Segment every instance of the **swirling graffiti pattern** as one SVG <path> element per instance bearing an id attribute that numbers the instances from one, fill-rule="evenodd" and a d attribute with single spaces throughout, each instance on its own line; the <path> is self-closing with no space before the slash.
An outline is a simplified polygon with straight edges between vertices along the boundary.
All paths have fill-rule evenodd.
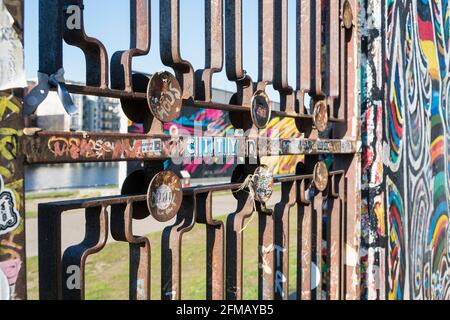
<path id="1" fill-rule="evenodd" d="M 389 265 L 389 299 L 450 299 L 450 270 L 448 266 L 450 261 L 449 228 L 450 152 L 449 117 L 448 113 L 450 58 L 450 9 L 448 0 L 386 0 L 386 69 L 387 75 L 386 130 L 384 136 L 385 149 L 389 155 L 384 158 L 386 170 L 386 204 L 389 215 L 388 223 L 389 233 L 388 257 Z"/>

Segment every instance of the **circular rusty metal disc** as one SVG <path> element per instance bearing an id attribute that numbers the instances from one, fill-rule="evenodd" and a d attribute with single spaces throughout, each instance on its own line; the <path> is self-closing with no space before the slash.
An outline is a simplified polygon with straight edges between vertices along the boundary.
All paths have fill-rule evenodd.
<path id="1" fill-rule="evenodd" d="M 182 104 L 182 91 L 178 81 L 171 73 L 164 71 L 166 72 L 158 72 L 152 76 L 148 85 L 147 92 L 148 105 L 152 114 L 159 120 L 163 122 L 169 122 L 177 119 L 180 115 Z"/>
<path id="2" fill-rule="evenodd" d="M 353 26 L 353 14 L 351 6 L 349 2 L 350 1 L 345 1 L 343 8 L 343 24 L 346 29 L 351 29 Z"/>
<path id="3" fill-rule="evenodd" d="M 324 101 L 320 101 L 315 104 L 313 118 L 315 126 L 319 132 L 324 132 L 328 127 L 328 112 L 327 105 Z"/>
<path id="4" fill-rule="evenodd" d="M 325 191 L 328 185 L 328 175 L 329 175 L 327 167 L 325 163 L 321 161 L 316 164 L 316 165 L 314 169 L 313 176 L 313 178 L 314 184 L 317 190 L 321 192 Z"/>
<path id="5" fill-rule="evenodd" d="M 266 203 L 271 197 L 273 193 L 274 185 L 274 178 L 272 172 L 267 166 L 263 165 L 263 166 L 258 167 L 253 175 L 253 189 L 256 200 L 262 203 Z"/>
<path id="6" fill-rule="evenodd" d="M 268 124 L 270 120 L 271 116 L 271 106 L 269 98 L 264 91 L 259 90 L 253 95 L 251 103 L 251 115 L 253 122 L 257 128 L 261 129 L 265 128 Z"/>
<path id="7" fill-rule="evenodd" d="M 182 186 L 181 181 L 177 175 L 170 171 L 164 171 L 157 174 L 150 183 L 147 194 L 147 205 L 151 215 L 159 222 L 167 222 L 176 216 L 181 205 L 182 199 Z"/>

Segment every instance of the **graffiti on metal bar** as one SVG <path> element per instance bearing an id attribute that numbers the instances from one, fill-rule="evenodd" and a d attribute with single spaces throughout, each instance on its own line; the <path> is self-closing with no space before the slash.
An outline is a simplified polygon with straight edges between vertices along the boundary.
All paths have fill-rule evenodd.
<path id="1" fill-rule="evenodd" d="M 37 135 L 24 137 L 23 151 L 28 163 L 75 162 L 104 161 L 135 160 L 170 159 L 175 163 L 184 161 L 190 163 L 192 159 L 215 157 L 217 163 L 222 163 L 224 157 L 233 157 L 244 158 L 260 156 L 305 155 L 316 154 L 350 154 L 358 152 L 358 142 L 346 140 L 320 139 L 268 139 L 263 137 L 254 139 L 230 135 L 225 137 L 201 136 L 162 136 L 155 138 L 146 135 L 96 134 L 46 133 L 40 131 Z"/>

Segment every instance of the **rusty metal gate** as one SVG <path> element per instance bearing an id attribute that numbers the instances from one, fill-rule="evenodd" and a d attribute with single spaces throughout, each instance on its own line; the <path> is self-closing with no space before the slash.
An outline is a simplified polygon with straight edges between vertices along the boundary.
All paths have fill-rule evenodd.
<path id="1" fill-rule="evenodd" d="M 301 299 L 359 299 L 359 276 L 358 263 L 360 196 L 360 145 L 357 66 L 359 56 L 357 26 L 358 1 L 354 0 L 297 0 L 296 43 L 288 43 L 288 0 L 259 0 L 258 5 L 258 57 L 259 73 L 252 78 L 243 67 L 243 0 L 205 0 L 205 68 L 195 71 L 190 62 L 182 58 L 180 51 L 180 0 L 159 0 L 160 56 L 164 65 L 173 69 L 173 73 L 146 70 L 152 77 L 132 71 L 132 58 L 149 54 L 151 41 L 157 38 L 151 27 L 151 0 L 130 0 L 131 42 L 130 49 L 118 52 L 109 57 L 101 41 L 87 36 L 81 15 L 81 28 L 69 28 L 70 10 L 79 9 L 83 13 L 83 0 L 39 0 L 39 87 L 23 98 L 19 92 L 12 101 L 19 109 L 13 120 L 0 117 L 1 125 L 14 128 L 19 133 L 9 136 L 18 146 L 9 162 L 15 166 L 15 180 L 23 179 L 24 165 L 81 162 L 139 161 L 144 169 L 130 174 L 122 187 L 122 195 L 92 199 L 84 199 L 40 204 L 38 214 L 40 299 L 85 299 L 85 260 L 104 248 L 109 234 L 117 241 L 129 243 L 129 299 L 150 299 L 151 285 L 161 286 L 161 299 L 181 299 L 181 262 L 183 236 L 197 224 L 206 227 L 206 299 L 243 299 L 243 243 L 246 222 L 254 215 L 259 222 L 259 244 L 258 290 L 260 299 L 289 299 L 289 238 L 296 240 L 298 247 L 296 298 Z M 196 143 L 196 138 L 164 134 L 163 124 L 177 119 L 184 107 L 218 109 L 228 112 L 233 125 L 239 134 L 218 142 L 237 146 L 231 155 L 241 160 L 229 184 L 182 188 L 178 177 L 164 169 L 164 163 Z M 124 112 L 131 121 L 144 124 L 146 134 L 127 134 L 92 132 L 46 132 L 26 127 L 22 119 L 35 112 L 46 89 L 57 91 L 65 107 L 71 113 L 68 92 L 120 99 Z M 164 229 L 161 240 L 162 284 L 150 283 L 151 242 L 146 237 L 133 234 L 132 226 L 150 215 L 162 223 L 176 217 L 176 223 Z M 63 67 L 63 41 L 82 50 L 86 61 L 86 86 L 65 84 L 59 76 Z M 67 210 L 85 209 L 86 231 L 84 241 L 61 252 L 61 217 Z M 271 117 L 293 118 L 302 138 L 274 140 L 259 136 L 258 131 L 266 126 Z M 261 163 L 262 156 L 277 157 L 287 155 L 303 155 L 294 175 L 272 176 Z M 229 81 L 236 83 L 236 92 L 228 105 L 212 101 L 212 80 L 224 67 Z M 213 219 L 212 204 L 215 193 L 231 189 L 235 197 L 236 211 L 229 214 L 225 223 Z M 274 184 L 281 184 L 281 200 L 273 209 L 265 205 Z M 280 94 L 280 110 L 272 110 L 265 88 L 271 85 Z M 22 267 L 16 286 L 17 299 L 26 298 L 26 270 Z M 81 270 L 81 288 L 67 287 L 67 280 L 74 266 Z M 288 69 L 288 45 L 297 47 L 296 71 Z M 15 239 L 19 259 L 25 260 L 24 230 Z M 288 234 L 291 215 L 298 215 L 297 233 Z M 21 27 L 23 5 L 18 4 L 14 16 Z M 24 217 L 23 186 L 18 200 L 19 214 Z M 108 146 L 99 153 L 94 143 L 99 140 Z M 288 72 L 296 73 L 297 83 L 288 83 Z M 312 273 L 321 280 L 317 286 L 311 286 Z M 2 261 L 12 257 L 1 256 Z"/>

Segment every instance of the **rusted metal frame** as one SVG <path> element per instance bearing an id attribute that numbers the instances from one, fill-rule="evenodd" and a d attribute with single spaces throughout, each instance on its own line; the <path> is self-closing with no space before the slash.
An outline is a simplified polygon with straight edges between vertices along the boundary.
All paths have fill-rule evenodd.
<path id="1" fill-rule="evenodd" d="M 229 80 L 236 82 L 237 88 L 237 99 L 232 103 L 235 104 L 245 106 L 248 113 L 248 107 L 250 107 L 252 97 L 254 92 L 253 85 L 253 81 L 243 68 L 243 62 L 242 58 L 243 52 L 242 40 L 243 42 L 242 11 L 242 0 L 227 0 L 225 3 L 225 43 L 226 73 Z"/>
<path id="2" fill-rule="evenodd" d="M 133 235 L 132 227 L 133 219 L 133 200 L 128 200 L 126 204 L 115 204 L 111 206 L 111 234 L 116 241 L 129 243 L 129 260 L 130 264 L 129 281 L 129 300 L 150 300 L 150 285 L 151 247 L 148 238 L 141 236 L 137 236 Z"/>
<path id="3" fill-rule="evenodd" d="M 321 208 L 323 197 L 315 197 L 311 200 L 311 194 L 317 192 L 311 188 L 312 175 L 296 175 L 289 181 L 298 181 L 296 197 L 298 218 L 297 245 L 297 255 L 298 259 L 297 276 L 297 299 L 305 300 L 320 299 L 319 292 L 322 292 L 316 288 L 312 288 L 311 278 L 312 266 L 313 262 L 317 263 L 321 261 L 321 240 L 321 223 Z M 336 178 L 344 174 L 343 170 L 339 170 L 329 172 L 330 179 L 334 182 Z M 288 274 L 288 260 L 285 264 L 284 274 Z M 331 194 L 335 195 L 335 187 L 330 187 Z M 285 234 L 288 231 L 288 224 L 283 226 Z M 282 253 L 288 256 L 289 251 L 285 252 Z M 276 228 L 281 231 L 281 227 Z M 288 288 L 288 283 L 286 283 L 286 288 Z M 320 288 L 321 282 L 318 287 Z M 288 218 L 283 219 L 288 220 Z"/>
<path id="4" fill-rule="evenodd" d="M 158 135 L 103 133 L 65 132 L 46 132 L 42 131 L 30 136 L 22 136 L 21 141 L 21 151 L 24 155 L 26 164 L 61 163 L 96 162 L 119 161 L 159 161 L 169 159 L 178 145 L 184 143 L 184 137 L 173 137 L 166 135 Z M 356 151 L 357 143 L 353 141 L 326 139 L 282 139 L 280 151 L 276 153 L 272 148 L 271 140 L 260 138 L 256 140 L 259 151 L 271 155 L 331 154 L 350 154 Z M 255 138 L 247 137 L 244 142 Z"/>
<path id="5" fill-rule="evenodd" d="M 80 244 L 72 246 L 66 249 L 63 255 L 62 262 L 62 298 L 65 300 L 85 300 L 85 270 L 87 258 L 92 255 L 101 251 L 106 244 L 108 237 L 108 213 L 106 207 L 100 206 L 96 207 L 85 208 L 85 219 L 85 238 Z"/>
<path id="6" fill-rule="evenodd" d="M 205 69 L 196 71 L 196 88 L 195 99 L 200 101 L 211 102 L 212 96 L 212 78 L 214 74 L 220 72 L 223 67 L 224 54 L 223 45 L 223 32 L 224 28 L 223 15 L 223 0 L 205 0 Z"/>
<path id="7" fill-rule="evenodd" d="M 327 299 L 332 300 L 341 300 L 342 284 L 342 249 L 343 240 L 342 229 L 344 197 L 343 193 L 344 189 L 344 181 L 343 174 L 331 176 L 330 189 L 328 200 L 328 204 L 327 213 L 328 217 L 327 232 Z"/>
<path id="8" fill-rule="evenodd" d="M 191 230 L 195 224 L 195 217 L 196 205 L 195 196 L 192 194 L 184 194 L 183 197 L 182 204 L 177 216 L 176 221 L 173 225 L 165 228 L 162 235 L 161 264 L 161 300 L 181 300 L 181 266 L 182 244 L 182 238 L 183 234 Z"/>
<path id="9" fill-rule="evenodd" d="M 297 181 L 282 182 L 281 193 L 281 200 L 275 207 L 275 277 L 275 299 L 280 300 L 285 300 L 289 299 L 289 246 L 290 240 L 289 227 L 290 209 L 297 204 L 297 197 L 298 193 L 297 188 L 301 180 Z"/>
<path id="10" fill-rule="evenodd" d="M 39 204 L 38 209 L 38 236 L 39 280 L 39 296 L 41 300 L 61 300 L 63 297 L 63 291 L 61 255 L 61 216 L 63 212 L 76 209 L 105 208 L 112 205 L 122 204 L 128 201 L 145 201 L 146 195 L 129 197 L 119 196 L 88 199 L 81 199 L 43 204 Z M 106 219 L 103 225 L 102 219 L 106 217 L 106 211 L 102 210 L 99 220 L 102 227 L 107 225 Z M 102 231 L 101 234 L 106 237 L 105 232 Z M 87 210 L 86 214 L 93 211 Z M 99 239 L 98 244 L 103 242 Z"/>
<path id="11" fill-rule="evenodd" d="M 160 53 L 163 64 L 173 68 L 183 91 L 182 96 L 185 99 L 193 98 L 195 93 L 195 75 L 192 65 L 187 61 L 182 59 L 180 51 L 180 19 L 179 0 L 160 0 Z"/>
<path id="12" fill-rule="evenodd" d="M 62 10 L 63 18 L 63 37 L 66 43 L 80 48 L 84 53 L 86 61 L 86 85 L 104 88 L 108 87 L 109 76 L 108 69 L 108 54 L 103 44 L 97 39 L 87 36 L 84 27 L 84 2 L 83 0 L 63 0 L 63 6 Z M 80 13 L 80 28 L 78 28 L 69 24 L 69 19 L 73 19 L 73 15 L 79 13 Z M 69 10 L 72 8 L 78 8 L 79 11 Z"/>
<path id="13" fill-rule="evenodd" d="M 274 41 L 273 45 L 274 49 L 274 78 L 273 85 L 275 89 L 279 91 L 280 95 L 280 109 L 287 113 L 295 113 L 295 93 L 293 89 L 289 84 L 288 79 L 288 69 L 289 65 L 288 52 L 288 0 L 281 0 L 279 1 L 274 1 Z"/>
<path id="14" fill-rule="evenodd" d="M 235 212 L 229 215 L 228 214 L 226 225 L 226 300 L 242 300 L 243 296 L 243 249 L 244 223 L 245 219 L 250 218 L 254 210 L 254 200 L 247 194 L 243 192 L 237 193 L 237 208 Z"/>
<path id="15" fill-rule="evenodd" d="M 72 94 L 79 94 L 90 95 L 122 99 L 131 100 L 140 105 L 144 103 L 145 105 L 147 98 L 147 94 L 142 92 L 127 92 L 114 89 L 104 89 L 96 87 L 83 86 L 71 84 L 67 84 L 66 87 Z M 197 108 L 203 108 L 220 110 L 230 112 L 248 113 L 249 110 L 248 106 L 239 105 L 234 103 L 232 104 L 227 104 L 197 100 L 187 99 L 183 99 L 183 106 L 187 106 Z M 303 119 L 308 121 L 312 121 L 312 116 L 307 114 L 292 113 L 284 111 L 277 111 L 273 110 L 271 114 L 275 117 L 281 117 L 299 119 Z M 329 121 L 331 122 L 342 123 L 343 120 L 338 118 L 330 117 Z M 50 90 L 55 90 L 54 88 L 50 88 Z M 249 98 L 251 101 L 251 94 Z"/>
<path id="16" fill-rule="evenodd" d="M 324 192 L 317 192 L 313 201 L 313 250 L 315 253 L 312 260 L 316 262 L 317 270 L 319 273 L 319 281 L 317 287 L 312 290 L 312 299 L 323 300 L 322 292 L 324 279 L 327 286 L 326 291 L 326 300 L 331 298 L 334 300 L 338 299 L 341 282 L 339 272 L 340 274 L 341 239 L 340 235 L 341 229 L 341 207 L 340 198 L 336 203 L 337 207 L 334 211 L 331 202 L 334 197 L 340 197 L 344 190 L 342 184 L 340 190 L 336 184 L 337 177 L 343 177 L 344 171 L 340 170 L 330 173 L 330 185 L 328 195 Z M 322 241 L 324 240 L 323 231 L 323 220 L 324 215 L 328 216 L 326 227 L 327 227 L 326 234 L 326 263 L 327 267 L 325 272 L 322 271 L 323 261 L 323 250 Z M 325 207 L 326 200 L 328 202 Z M 314 237 L 316 240 L 314 243 Z"/>
<path id="17" fill-rule="evenodd" d="M 133 57 L 146 55 L 149 53 L 151 44 L 151 2 L 148 0 L 130 0 L 130 49 L 128 50 L 115 52 L 111 59 L 111 87 L 114 89 L 123 90 L 127 92 L 133 92 L 133 78 L 132 61 Z"/>
<path id="18" fill-rule="evenodd" d="M 224 259 L 224 225 L 222 221 L 214 220 L 212 214 L 212 203 L 213 191 L 222 190 L 220 187 L 214 186 L 208 191 L 200 189 L 194 189 L 193 192 L 196 198 L 197 210 L 195 214 L 197 223 L 204 224 L 206 225 L 206 244 L 207 248 L 206 253 L 206 298 L 209 300 L 224 300 L 224 270 L 225 266 Z M 224 186 L 224 190 L 229 189 L 229 184 Z"/>
<path id="19" fill-rule="evenodd" d="M 281 200 L 275 207 L 274 219 L 275 243 L 266 243 L 265 250 L 266 255 L 271 251 L 266 249 L 272 244 L 274 254 L 264 261 L 269 262 L 271 258 L 276 260 L 270 264 L 268 263 L 264 266 L 270 267 L 274 270 L 272 280 L 274 281 L 272 286 L 268 286 L 267 293 L 270 288 L 275 295 L 268 297 L 278 299 L 289 299 L 289 212 L 291 208 L 298 204 L 299 208 L 298 255 L 299 259 L 297 272 L 298 276 L 298 285 L 297 298 L 311 298 L 311 285 L 310 281 L 311 263 L 311 256 L 314 246 L 311 242 L 313 238 L 313 233 L 311 221 L 312 217 L 312 212 L 305 212 L 305 206 L 309 205 L 310 201 L 305 198 L 305 182 L 312 179 L 312 175 L 296 175 L 292 176 L 278 177 L 274 180 L 282 183 L 282 196 Z M 336 175 L 343 175 L 342 171 L 329 172 L 333 180 Z M 317 235 L 320 235 L 321 227 L 317 227 Z M 316 221 L 321 221 L 320 216 Z"/>

